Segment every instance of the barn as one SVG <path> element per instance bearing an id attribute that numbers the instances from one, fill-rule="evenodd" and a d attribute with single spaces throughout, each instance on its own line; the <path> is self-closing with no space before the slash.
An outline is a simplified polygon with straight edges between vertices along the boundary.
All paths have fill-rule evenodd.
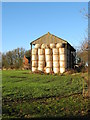
<path id="1" fill-rule="evenodd" d="M 57 73 L 62 73 L 69 69 L 73 69 L 75 64 L 75 62 L 76 50 L 65 40 L 63 40 L 63 39 L 56 36 L 48 32 L 49 33 L 45 34 L 42 36 L 38 38 L 30 43 L 31 47 L 32 54 L 31 55 L 32 72 L 38 71 L 36 70 L 42 71 L 46 73 L 52 73 L 50 72 Z M 34 45 L 34 49 L 33 47 Z"/>

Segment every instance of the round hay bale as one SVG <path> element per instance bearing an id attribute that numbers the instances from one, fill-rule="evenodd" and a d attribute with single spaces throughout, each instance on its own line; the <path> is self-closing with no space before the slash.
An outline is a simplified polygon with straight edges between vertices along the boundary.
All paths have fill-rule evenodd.
<path id="1" fill-rule="evenodd" d="M 66 63 L 67 62 L 63 61 L 58 62 L 60 63 L 60 67 L 62 67 L 66 68 Z"/>
<path id="2" fill-rule="evenodd" d="M 51 55 L 52 53 L 51 49 L 47 48 L 45 50 L 45 55 Z"/>
<path id="3" fill-rule="evenodd" d="M 34 48 L 32 50 L 32 55 L 37 55 L 38 53 L 38 49 Z"/>
<path id="4" fill-rule="evenodd" d="M 55 68 L 53 67 L 54 74 L 55 72 L 56 74 L 59 73 L 59 68 Z"/>
<path id="5" fill-rule="evenodd" d="M 60 67 L 60 73 L 64 73 L 65 72 L 65 68 L 64 67 Z"/>
<path id="6" fill-rule="evenodd" d="M 38 61 L 32 61 L 32 67 L 38 67 Z"/>
<path id="7" fill-rule="evenodd" d="M 32 61 L 37 61 L 38 59 L 38 55 L 32 55 Z"/>
<path id="8" fill-rule="evenodd" d="M 41 47 L 41 45 L 39 44 L 35 44 L 35 48 L 37 48 L 37 49 Z"/>
<path id="9" fill-rule="evenodd" d="M 59 52 L 58 48 L 53 48 L 53 55 L 58 55 L 59 53 Z"/>
<path id="10" fill-rule="evenodd" d="M 58 68 L 59 66 L 59 62 L 58 61 L 54 61 L 53 63 L 53 67 Z"/>
<path id="11" fill-rule="evenodd" d="M 44 68 L 42 67 L 38 67 L 39 72 L 40 71 L 44 71 Z"/>
<path id="12" fill-rule="evenodd" d="M 52 61 L 47 61 L 46 63 L 46 67 L 51 68 L 52 66 Z"/>
<path id="13" fill-rule="evenodd" d="M 56 47 L 54 43 L 51 43 L 50 46 L 51 49 Z"/>
<path id="14" fill-rule="evenodd" d="M 37 71 L 37 67 L 32 67 L 32 72 L 33 72 Z"/>
<path id="15" fill-rule="evenodd" d="M 46 62 L 48 61 L 52 61 L 52 55 L 47 55 L 45 56 Z"/>
<path id="16" fill-rule="evenodd" d="M 38 55 L 43 55 L 45 53 L 44 49 L 38 49 Z"/>
<path id="17" fill-rule="evenodd" d="M 62 43 L 57 43 L 56 46 L 56 48 L 61 48 L 62 47 Z"/>
<path id="18" fill-rule="evenodd" d="M 59 48 L 59 54 L 65 54 L 66 53 L 66 49 L 64 48 Z"/>
<path id="19" fill-rule="evenodd" d="M 45 67 L 45 61 L 38 61 L 38 67 Z"/>
<path id="20" fill-rule="evenodd" d="M 59 58 L 61 62 L 62 61 L 66 61 L 66 54 L 60 54 Z"/>
<path id="21" fill-rule="evenodd" d="M 46 73 L 51 73 L 52 72 L 52 68 L 46 68 Z"/>
<path id="22" fill-rule="evenodd" d="M 41 47 L 43 49 L 47 48 L 48 46 L 46 44 L 42 44 Z"/>
<path id="23" fill-rule="evenodd" d="M 53 61 L 58 61 L 59 59 L 59 55 L 53 55 Z"/>
<path id="24" fill-rule="evenodd" d="M 45 55 L 39 55 L 38 58 L 39 61 L 44 61 L 45 59 Z"/>

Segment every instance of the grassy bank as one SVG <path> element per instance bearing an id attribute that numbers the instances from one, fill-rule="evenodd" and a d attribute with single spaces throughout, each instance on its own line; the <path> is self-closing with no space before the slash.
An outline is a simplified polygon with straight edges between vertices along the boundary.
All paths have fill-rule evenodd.
<path id="1" fill-rule="evenodd" d="M 49 75 L 41 74 L 43 75 L 37 74 L 33 74 L 29 72 L 31 71 L 18 71 L 12 70 L 14 71 L 7 70 L 9 71 L 3 71 L 2 74 L 3 75 L 2 80 L 2 88 L 3 92 L 2 93 L 3 99 L 2 104 L 3 102 L 3 118 L 26 118 L 45 117 L 60 117 L 81 116 L 88 115 L 89 107 L 88 108 L 89 100 L 82 97 L 82 84 L 83 79 L 80 74 L 68 75 L 61 76 L 59 75 Z"/>

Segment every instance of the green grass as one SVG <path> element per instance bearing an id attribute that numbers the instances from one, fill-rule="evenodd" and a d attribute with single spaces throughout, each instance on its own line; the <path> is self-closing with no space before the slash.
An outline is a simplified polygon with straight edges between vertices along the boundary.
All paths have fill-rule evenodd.
<path id="1" fill-rule="evenodd" d="M 3 118 L 25 118 L 44 117 L 63 117 L 68 116 L 66 117 L 73 116 L 81 116 L 88 115 L 89 107 L 88 108 L 89 100 L 82 97 L 82 84 L 83 78 L 82 80 L 81 74 L 71 75 L 59 76 L 61 75 L 49 75 L 41 74 L 43 75 L 38 74 L 34 74 L 30 73 L 30 71 L 19 71 L 13 70 L 14 71 L 7 70 L 9 71 L 3 71 L 2 74 L 2 90 L 3 102 L 2 100 L 3 106 Z"/>

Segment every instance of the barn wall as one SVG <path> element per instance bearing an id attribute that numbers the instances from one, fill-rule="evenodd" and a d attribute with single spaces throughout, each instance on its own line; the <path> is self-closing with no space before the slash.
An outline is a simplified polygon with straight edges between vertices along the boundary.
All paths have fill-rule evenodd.
<path id="1" fill-rule="evenodd" d="M 68 68 L 67 66 L 68 69 L 71 68 L 69 69 L 74 68 L 75 62 L 75 58 L 76 54 L 75 53 L 77 52 L 73 51 L 72 47 L 68 44 L 67 45 L 67 64 Z"/>

